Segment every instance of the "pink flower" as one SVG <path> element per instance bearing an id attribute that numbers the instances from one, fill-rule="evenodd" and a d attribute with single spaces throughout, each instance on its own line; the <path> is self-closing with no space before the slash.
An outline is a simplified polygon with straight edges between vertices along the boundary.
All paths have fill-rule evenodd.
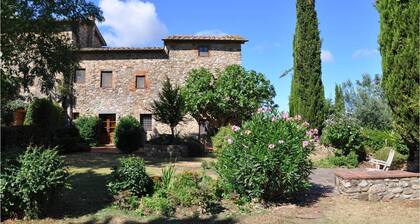
<path id="1" fill-rule="evenodd" d="M 274 115 L 271 120 L 273 122 L 275 122 L 277 119 L 276 115 L 275 117 Z"/>
<path id="2" fill-rule="evenodd" d="M 287 120 L 289 117 L 289 113 L 287 112 L 283 112 L 281 115 L 283 119 Z"/>
<path id="3" fill-rule="evenodd" d="M 278 143 L 280 144 L 284 144 L 284 141 L 283 140 L 279 140 Z"/>
<path id="4" fill-rule="evenodd" d="M 276 146 L 273 144 L 269 144 L 268 147 L 270 149 L 272 149 Z"/>
<path id="5" fill-rule="evenodd" d="M 307 128 L 308 127 L 311 125 L 306 121 L 303 123 L 303 126 Z"/>
<path id="6" fill-rule="evenodd" d="M 232 131 L 236 132 L 240 130 L 240 127 L 235 125 L 233 125 L 231 129 L 232 129 Z"/>
<path id="7" fill-rule="evenodd" d="M 304 147 L 305 147 L 309 145 L 309 142 L 308 141 L 304 141 L 302 142 L 303 146 Z"/>
<path id="8" fill-rule="evenodd" d="M 297 115 L 295 117 L 294 115 L 294 119 L 297 121 L 300 121 L 302 119 L 301 115 Z"/>
<path id="9" fill-rule="evenodd" d="M 230 138 L 228 138 L 227 141 L 228 144 L 232 144 L 233 142 L 234 141 Z"/>

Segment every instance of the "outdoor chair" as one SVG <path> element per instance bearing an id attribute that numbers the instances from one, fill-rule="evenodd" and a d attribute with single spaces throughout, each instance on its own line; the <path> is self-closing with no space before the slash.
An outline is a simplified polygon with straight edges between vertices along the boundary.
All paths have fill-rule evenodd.
<path id="1" fill-rule="evenodd" d="M 377 170 L 388 171 L 392 163 L 395 152 L 393 149 L 390 149 L 387 160 L 385 161 L 379 160 L 372 158 L 369 159 L 369 162 L 375 165 L 375 169 L 368 169 L 371 170 Z"/>

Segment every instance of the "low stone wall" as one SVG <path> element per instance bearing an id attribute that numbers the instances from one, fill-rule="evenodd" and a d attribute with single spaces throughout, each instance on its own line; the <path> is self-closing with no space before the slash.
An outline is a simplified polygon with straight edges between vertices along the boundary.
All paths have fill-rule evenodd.
<path id="1" fill-rule="evenodd" d="M 420 173 L 415 173 L 403 171 L 337 171 L 335 181 L 336 187 L 339 193 L 350 197 L 362 200 L 377 201 L 381 200 L 386 201 L 393 199 L 414 200 L 420 199 Z"/>
<path id="2" fill-rule="evenodd" d="M 187 157 L 188 155 L 188 149 L 186 145 L 145 145 L 143 148 L 143 152 L 146 157 L 163 158 Z"/>

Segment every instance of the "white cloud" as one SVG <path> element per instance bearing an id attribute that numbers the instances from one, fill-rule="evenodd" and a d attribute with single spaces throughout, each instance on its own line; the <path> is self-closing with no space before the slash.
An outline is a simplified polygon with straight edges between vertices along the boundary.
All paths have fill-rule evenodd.
<path id="1" fill-rule="evenodd" d="M 104 37 L 109 46 L 120 46 L 127 47 L 147 45 L 159 41 L 167 32 L 167 27 L 159 20 L 154 3 L 146 2 L 139 0 L 128 0 L 124 1 L 120 0 L 99 0 L 99 6 L 103 11 L 103 16 L 105 17 L 105 21 L 100 25 L 103 29 Z"/>
<path id="2" fill-rule="evenodd" d="M 334 62 L 334 58 L 331 52 L 327 50 L 321 50 L 321 61 L 324 62 Z"/>
<path id="3" fill-rule="evenodd" d="M 211 35 L 220 36 L 225 35 L 227 34 L 222 31 L 218 29 L 210 29 L 208 30 L 203 30 L 196 33 L 194 34 L 197 35 L 202 36 Z"/>
<path id="4" fill-rule="evenodd" d="M 366 57 L 369 57 L 379 55 L 379 51 L 376 49 L 372 49 L 366 48 L 364 49 L 358 49 L 352 54 L 352 58 L 355 59 Z"/>

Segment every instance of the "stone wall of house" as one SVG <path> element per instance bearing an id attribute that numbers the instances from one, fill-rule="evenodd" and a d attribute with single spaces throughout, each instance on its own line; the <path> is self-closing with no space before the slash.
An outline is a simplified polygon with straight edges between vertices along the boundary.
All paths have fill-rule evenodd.
<path id="1" fill-rule="evenodd" d="M 360 177 L 357 179 L 340 175 L 336 175 L 336 186 L 339 193 L 349 197 L 362 200 L 377 201 L 384 200 L 382 201 L 387 201 L 395 199 L 410 200 L 420 200 L 420 177 L 417 175 L 396 175 L 393 177 L 389 174 L 385 179 L 379 176 L 375 177 L 374 176 L 368 177 Z"/>
<path id="2" fill-rule="evenodd" d="M 157 98 L 158 93 L 161 89 L 162 83 L 166 76 L 170 78 L 172 82 L 180 85 L 184 84 L 188 73 L 191 69 L 201 67 L 208 68 L 213 71 L 220 70 L 231 64 L 241 64 L 240 43 L 215 43 L 214 46 L 207 44 L 210 48 L 209 57 L 199 57 L 197 48 L 194 48 L 195 43 L 188 43 L 190 44 L 171 45 L 169 51 L 161 50 L 135 50 L 120 51 L 106 50 L 86 52 L 81 52 L 81 68 L 85 69 L 85 83 L 75 83 L 76 103 L 73 111 L 77 112 L 81 115 L 96 115 L 106 113 L 111 113 L 116 114 L 117 120 L 121 117 L 127 115 L 131 115 L 139 119 L 140 114 L 151 114 L 150 107 L 152 101 Z M 198 134 L 199 127 L 196 121 L 192 117 L 187 117 L 186 121 L 177 127 L 176 130 L 180 135 L 193 135 Z M 113 75 L 112 88 L 101 88 L 100 83 L 101 71 L 112 71 Z M 164 133 L 169 134 L 170 130 L 168 126 L 152 120 L 153 130 L 147 134 L 151 135 L 155 135 Z M 136 89 L 136 75 L 144 75 L 146 79 L 146 89 Z"/>

